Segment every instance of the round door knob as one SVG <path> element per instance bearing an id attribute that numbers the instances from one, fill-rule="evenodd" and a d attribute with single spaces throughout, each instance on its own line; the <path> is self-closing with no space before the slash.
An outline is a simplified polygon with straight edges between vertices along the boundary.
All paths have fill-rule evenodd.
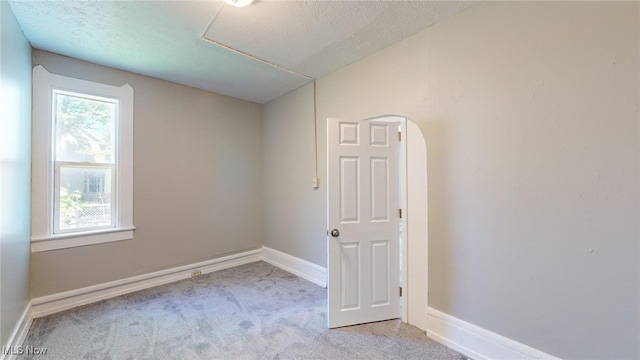
<path id="1" fill-rule="evenodd" d="M 332 229 L 331 232 L 331 236 L 333 237 L 337 237 L 341 234 L 340 233 L 338 229 Z"/>

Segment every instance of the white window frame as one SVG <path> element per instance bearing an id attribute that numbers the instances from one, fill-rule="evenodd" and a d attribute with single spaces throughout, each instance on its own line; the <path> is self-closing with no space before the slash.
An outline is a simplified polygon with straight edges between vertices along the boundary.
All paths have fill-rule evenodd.
<path id="1" fill-rule="evenodd" d="M 128 84 L 118 87 L 49 73 L 45 68 L 40 65 L 34 68 L 33 73 L 32 179 L 32 223 L 31 252 L 38 252 L 132 239 L 135 228 L 133 223 L 133 88 Z M 104 229 L 55 233 L 54 214 L 56 203 L 54 196 L 54 182 L 55 178 L 53 128 L 53 90 L 66 91 L 93 96 L 115 99 L 119 101 L 119 114 L 116 129 L 117 134 L 116 151 L 117 160 L 115 197 L 116 201 L 114 227 Z"/>

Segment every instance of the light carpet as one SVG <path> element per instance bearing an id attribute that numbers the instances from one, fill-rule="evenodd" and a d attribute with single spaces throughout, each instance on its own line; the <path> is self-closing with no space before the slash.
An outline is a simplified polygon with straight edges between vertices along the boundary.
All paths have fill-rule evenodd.
<path id="1" fill-rule="evenodd" d="M 18 359 L 264 359 L 460 359 L 462 355 L 431 340 L 416 327 L 394 320 L 334 329 L 327 329 L 327 294 L 325 289 L 264 262 L 256 262 L 113 298 L 34 320 L 24 345 L 47 349 L 46 355 L 19 356 Z"/>

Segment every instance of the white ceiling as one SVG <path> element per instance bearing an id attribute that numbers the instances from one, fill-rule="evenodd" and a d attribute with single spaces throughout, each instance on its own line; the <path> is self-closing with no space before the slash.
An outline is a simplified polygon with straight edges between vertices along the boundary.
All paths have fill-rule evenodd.
<path id="1" fill-rule="evenodd" d="M 470 1 L 275 1 L 258 0 L 246 8 L 234 8 L 221 1 L 56 1 L 10 0 L 11 7 L 25 35 L 33 47 L 71 57 L 179 83 L 259 103 L 265 103 L 318 78 L 390 45 L 475 3 Z"/>

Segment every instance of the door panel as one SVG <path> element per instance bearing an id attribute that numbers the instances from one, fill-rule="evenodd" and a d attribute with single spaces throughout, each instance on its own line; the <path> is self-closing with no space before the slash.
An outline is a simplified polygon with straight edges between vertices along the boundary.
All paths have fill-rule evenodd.
<path id="1" fill-rule="evenodd" d="M 389 192 L 388 183 L 389 175 L 388 158 L 371 158 L 370 161 L 371 197 L 371 221 L 375 222 L 388 221 L 389 219 L 389 206 L 388 202 L 389 198 Z"/>
<path id="2" fill-rule="evenodd" d="M 399 216 L 398 149 L 398 123 L 328 119 L 328 229 L 337 229 L 340 233 L 328 238 L 328 297 L 329 307 L 328 322 L 330 328 L 395 318 L 399 317 Z"/>
<path id="3" fill-rule="evenodd" d="M 359 248 L 359 244 L 355 243 L 349 243 L 345 244 L 341 244 L 341 265 L 340 272 L 342 292 L 342 309 L 356 309 L 360 307 L 360 298 L 358 289 L 360 288 L 359 280 L 360 276 L 359 257 L 360 259 Z"/>
<path id="4" fill-rule="evenodd" d="M 372 294 L 372 306 L 386 305 L 390 303 L 389 284 L 389 241 L 384 240 L 382 241 L 378 241 L 372 242 L 372 272 L 373 276 L 372 287 L 373 285 Z"/>
<path id="5" fill-rule="evenodd" d="M 360 191 L 359 176 L 359 157 L 340 157 L 340 193 L 341 214 L 340 218 L 342 223 L 347 222 L 359 222 L 360 205 L 359 198 Z"/>

